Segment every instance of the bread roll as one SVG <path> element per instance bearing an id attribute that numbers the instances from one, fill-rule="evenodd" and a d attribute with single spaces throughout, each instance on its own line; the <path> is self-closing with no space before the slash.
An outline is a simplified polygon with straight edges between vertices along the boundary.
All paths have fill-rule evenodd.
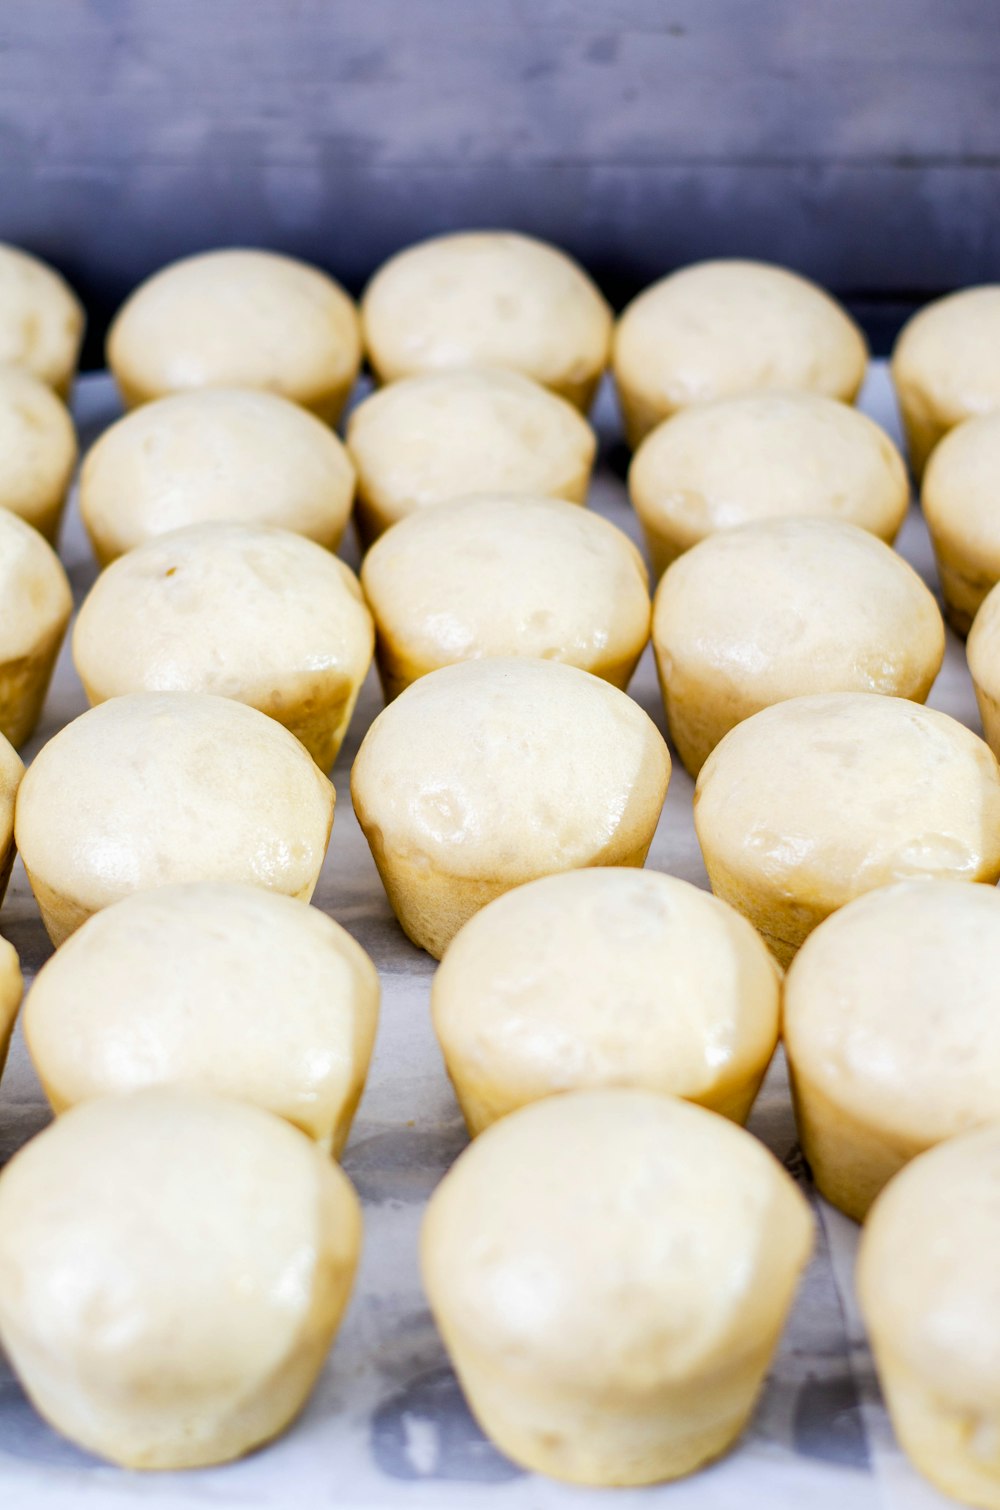
<path id="1" fill-rule="evenodd" d="M 376 621 L 378 661 L 387 700 L 421 676 L 452 663 L 489 656 L 526 656 L 576 665 L 625 690 L 648 639 L 650 616 L 648 576 L 640 555 L 627 536 L 604 518 L 560 500 L 491 494 L 453 501 L 403 520 L 378 541 L 365 558 L 361 580 Z"/>
<path id="2" fill-rule="evenodd" d="M 335 790 L 296 738 L 274 721 L 240 703 L 203 693 L 136 693 L 114 698 L 71 722 L 36 755 L 19 793 L 16 816 L 16 841 L 48 933 L 57 946 L 94 913 L 135 891 L 184 881 L 243 881 L 308 901 L 317 883 L 333 821 Z"/>
<path id="3" fill-rule="evenodd" d="M 950 429 L 971 417 L 1000 409 L 1000 283 L 964 289 L 928 304 L 905 323 L 892 354 L 891 371 L 908 441 L 911 466 L 919 479 L 933 450 Z"/>
<path id="4" fill-rule="evenodd" d="M 106 1098 L 74 1108 L 15 1155 L 0 1177 L 0 1338 L 29 1398 L 48 1422 L 80 1447 L 130 1469 L 181 1469 L 215 1464 L 240 1456 L 279 1434 L 301 1410 L 325 1359 L 350 1293 L 361 1240 L 361 1211 L 351 1185 L 336 1164 L 298 1131 L 255 1106 L 174 1087 Z"/>
<path id="5" fill-rule="evenodd" d="M 174 393 L 203 388 L 252 388 L 278 393 L 311 411 L 328 424 L 336 423 L 359 369 L 361 358 L 360 325 L 354 303 L 334 279 L 307 263 L 269 251 L 228 247 L 175 261 L 144 280 L 120 309 L 108 334 L 107 359 L 128 408 Z"/>
<path id="6" fill-rule="evenodd" d="M 773 519 L 808 517 L 845 521 L 865 529 L 891 544 L 906 514 L 910 496 L 905 464 L 888 436 L 866 415 L 832 399 L 809 393 L 763 393 L 687 407 L 656 428 L 638 448 L 628 472 L 629 494 L 643 528 L 656 577 L 682 553 L 716 532 Z"/>
<path id="7" fill-rule="evenodd" d="M 7 940 L 0 938 L 0 1077 L 3 1071 L 23 992 L 23 981 L 17 952 Z"/>
<path id="8" fill-rule="evenodd" d="M 488 366 L 511 369 L 534 379 L 587 411 L 608 358 L 612 313 L 597 287 L 570 257 L 547 243 L 513 232 L 476 231 L 438 236 L 402 250 L 381 267 L 367 287 L 361 305 L 365 344 L 371 365 L 381 383 L 444 369 Z"/>
<path id="9" fill-rule="evenodd" d="M 38 723 L 72 609 L 72 593 L 66 573 L 47 541 L 22 519 L 0 508 L 0 732 L 17 748 L 30 738 Z"/>
<path id="10" fill-rule="evenodd" d="M 14 832 L 15 826 L 15 809 L 17 793 L 24 774 L 24 765 L 8 740 L 0 734 L 0 903 L 6 893 L 16 851 Z"/>
<path id="11" fill-rule="evenodd" d="M 811 1246 L 812 1223 L 806 1202 L 774 1158 L 758 1141 L 724 1118 L 671 1097 L 633 1089 L 606 1089 L 554 1096 L 513 1113 L 476 1139 L 437 1188 L 427 1209 L 421 1243 L 423 1277 L 431 1307 L 476 1419 L 500 1449 L 522 1467 L 576 1483 L 607 1486 L 651 1483 L 688 1474 L 730 1448 L 750 1416 Z"/>
<path id="12" fill-rule="evenodd" d="M 968 667 L 971 675 L 986 740 L 996 755 L 1000 748 L 1000 594 L 992 588 L 978 612 L 969 635 L 967 649 Z"/>
<path id="13" fill-rule="evenodd" d="M 313 542 L 281 529 L 209 522 L 154 539 L 113 563 L 98 579 L 79 612 L 73 635 L 73 658 L 91 705 L 137 691 L 203 692 L 236 699 L 269 715 L 299 738 L 321 769 L 329 771 L 341 746 L 372 657 L 375 631 L 358 582 L 347 566 Z"/>
<path id="14" fill-rule="evenodd" d="M 849 1215 L 862 1221 L 874 1197 L 905 1162 L 937 1143 L 985 1122 L 1000 1121 L 1000 1026 L 995 1003 L 1000 957 L 1000 896 L 995 887 L 937 880 L 933 885 L 911 880 L 871 891 L 826 920 L 808 939 L 791 966 L 785 981 L 783 1034 L 793 1083 L 801 1144 L 821 1194 Z"/>
<path id="15" fill-rule="evenodd" d="M 506 892 L 469 920 L 448 947 L 432 984 L 434 1028 L 471 1135 L 525 1104 L 568 1090 L 630 1085 L 683 1097 L 742 1122 L 749 1113 L 777 1041 L 780 971 L 752 927 L 732 909 L 690 883 L 657 872 L 598 867 L 552 875 Z"/>
<path id="16" fill-rule="evenodd" d="M 932 541 L 949 624 L 961 635 L 966 635 L 988 593 L 1000 579 L 1000 525 L 997 518 L 997 477 L 1000 466 L 1000 412 L 966 421 L 952 429 L 936 449 L 924 472 L 921 500 L 924 517 Z"/>
<path id="17" fill-rule="evenodd" d="M 77 437 L 69 411 L 51 389 L 26 370 L 0 367 L 0 507 L 25 519 L 53 545 L 57 537 L 65 503 L 77 457 Z"/>
<path id="18" fill-rule="evenodd" d="M 76 371 L 85 324 L 83 306 L 61 275 L 43 261 L 11 245 L 0 243 L 0 364 L 23 368 L 67 399 Z"/>
<path id="19" fill-rule="evenodd" d="M 807 390 L 851 403 L 861 387 L 869 353 L 861 330 L 838 303 L 818 285 L 785 268 L 761 262 L 723 258 L 686 266 L 648 287 L 627 306 L 615 328 L 612 363 L 629 444 L 634 448 L 657 423 L 689 405 L 759 390 Z"/>
<path id="20" fill-rule="evenodd" d="M 932 594 L 909 565 L 882 542 L 853 525 L 834 520 L 789 518 L 762 522 L 710 536 L 674 562 L 660 582 L 655 601 L 653 639 L 670 736 L 688 771 L 696 776 L 712 750 L 732 727 L 766 707 L 791 697 L 821 692 L 876 692 L 924 702 L 941 667 L 945 646 L 944 624 Z"/>
<path id="21" fill-rule="evenodd" d="M 514 493 L 557 497 L 584 503 L 598 443 L 593 431 L 573 405 L 519 373 L 497 369 L 471 369 L 428 373 L 394 382 L 365 399 L 350 415 L 346 441 L 358 473 L 357 527 L 365 542 L 374 540 L 388 527 L 415 512 L 472 493 Z"/>
<path id="22" fill-rule="evenodd" d="M 471 914 L 502 893 L 543 875 L 593 865 L 643 866 L 670 779 L 670 760 L 664 742 L 648 716 L 622 692 L 579 668 L 533 659 L 487 658 L 446 667 L 419 679 L 377 717 L 362 742 L 350 779 L 354 806 L 397 918 L 411 940 L 437 958 Z"/>
<path id="23" fill-rule="evenodd" d="M 857 1273 L 858 1292 L 887 1405 L 900 1443 L 917 1468 L 940 1490 L 962 1502 L 990 1510 L 1000 1508 L 1000 1365 L 997 1354 L 997 1249 L 1000 1244 L 1000 1128 L 993 1126 L 948 1141 L 917 1159 L 892 1181 L 876 1204 L 862 1234 Z"/>
<path id="24" fill-rule="evenodd" d="M 763 710 L 730 731 L 701 769 L 695 792 L 695 826 L 713 891 L 751 919 L 782 964 L 787 964 L 816 924 L 854 897 L 890 882 L 920 877 L 994 884 L 1000 874 L 1000 768 L 986 744 L 953 718 L 904 699 L 864 692 L 796 697 Z"/>
<path id="25" fill-rule="evenodd" d="M 341 442 L 331 429 L 305 410 L 275 394 L 231 389 L 203 389 L 153 401 L 110 426 L 86 455 L 81 474 L 80 513 L 101 566 L 153 538 L 184 527 L 214 521 L 285 528 L 335 551 L 350 517 L 354 488 L 354 468 Z"/>
<path id="26" fill-rule="evenodd" d="M 270 890 L 234 883 L 196 882 L 134 893 L 91 917 L 42 967 L 27 997 L 24 1026 L 31 1057 L 52 1107 L 58 1114 L 79 1102 L 163 1084 L 188 1085 L 257 1104 L 294 1124 L 339 1158 L 365 1083 L 377 1023 L 380 983 L 373 963 L 346 931 L 324 913 Z"/>

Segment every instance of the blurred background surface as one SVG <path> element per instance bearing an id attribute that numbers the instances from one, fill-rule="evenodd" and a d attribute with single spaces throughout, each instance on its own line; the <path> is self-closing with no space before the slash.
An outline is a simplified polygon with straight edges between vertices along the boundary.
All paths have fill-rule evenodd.
<path id="1" fill-rule="evenodd" d="M 913 306 L 956 285 L 995 280 L 1000 272 L 1000 10 L 993 0 L 529 0 L 4 0 L 0 10 L 0 238 L 25 246 L 59 266 L 85 297 L 92 317 L 86 362 L 99 365 L 104 323 L 137 280 L 174 257 L 221 244 L 251 244 L 287 250 L 328 268 L 355 292 L 392 250 L 434 232 L 469 226 L 510 226 L 551 239 L 580 257 L 616 304 L 675 265 L 715 254 L 770 258 L 815 277 L 849 302 L 881 350 Z"/>

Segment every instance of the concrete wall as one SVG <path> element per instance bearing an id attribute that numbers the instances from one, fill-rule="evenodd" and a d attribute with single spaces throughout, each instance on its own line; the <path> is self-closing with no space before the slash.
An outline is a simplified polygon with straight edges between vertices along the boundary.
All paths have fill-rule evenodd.
<path id="1" fill-rule="evenodd" d="M 795 265 L 855 300 L 905 304 L 952 285 L 1000 277 L 1000 7 L 995 0 L 0 0 L 0 237 L 33 247 L 66 269 L 101 318 L 145 272 L 189 250 L 235 242 L 281 247 L 327 265 L 355 289 L 391 250 L 428 232 L 466 225 L 513 225 L 549 237 L 580 255 L 618 300 L 672 265 L 713 253 L 746 253 Z"/>

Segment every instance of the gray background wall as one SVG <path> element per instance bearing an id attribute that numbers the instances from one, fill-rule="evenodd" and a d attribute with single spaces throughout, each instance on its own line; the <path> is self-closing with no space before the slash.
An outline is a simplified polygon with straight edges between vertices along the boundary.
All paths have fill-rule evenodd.
<path id="1" fill-rule="evenodd" d="M 617 301 L 677 263 L 716 253 L 761 256 L 794 265 L 831 286 L 876 321 L 953 285 L 1000 277 L 1000 8 L 995 0 L 0 0 L 0 237 L 32 247 L 62 267 L 93 307 L 95 328 L 140 277 L 169 259 L 208 246 L 238 242 L 279 247 L 325 264 L 355 290 L 386 254 L 423 234 L 464 225 L 512 225 L 553 239 L 579 255 Z"/>

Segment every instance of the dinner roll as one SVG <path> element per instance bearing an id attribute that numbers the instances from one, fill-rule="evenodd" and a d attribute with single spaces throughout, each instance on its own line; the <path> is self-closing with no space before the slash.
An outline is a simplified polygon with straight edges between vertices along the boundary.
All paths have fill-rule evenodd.
<path id="1" fill-rule="evenodd" d="M 477 231 L 437 236 L 398 252 L 376 274 L 365 291 L 361 307 L 365 343 L 371 366 L 382 383 L 440 369 L 488 366 L 513 369 L 554 390 L 586 411 L 608 359 L 612 320 L 610 308 L 593 282 L 569 256 L 547 243 L 512 232 Z"/>
<path id="2" fill-rule="evenodd" d="M 907 436 L 911 465 L 919 478 L 933 449 L 950 429 L 970 417 L 1000 409 L 1000 283 L 964 289 L 927 304 L 905 324 L 897 340 L 891 359 L 891 371 Z"/>
<path id="3" fill-rule="evenodd" d="M 378 663 L 388 700 L 420 676 L 454 662 L 482 657 L 520 655 L 575 664 L 625 690 L 649 636 L 650 610 L 647 569 L 629 538 L 602 517 L 559 500 L 507 495 L 480 495 L 438 506 L 402 521 L 378 541 L 363 562 L 362 583 L 376 622 Z"/>
<path id="4" fill-rule="evenodd" d="M 940 668 L 945 650 L 944 624 L 932 594 L 909 565 L 880 540 L 851 524 L 834 520 L 791 518 L 766 521 L 710 536 L 670 565 L 657 590 L 653 623 L 653 641 L 671 738 L 686 768 L 695 776 L 715 746 L 733 726 L 765 707 L 790 697 L 825 691 L 868 691 L 924 701 Z"/>
<path id="5" fill-rule="evenodd" d="M 339 1158 L 365 1083 L 378 1017 L 379 985 L 376 969 L 362 948 L 330 917 L 289 897 L 248 885 L 204 881 L 137 892 L 92 916 L 42 968 L 28 994 L 24 1026 L 31 1057 L 52 1107 L 58 1114 L 81 1101 L 167 1083 L 187 1084 L 260 1105 L 289 1121 Z"/>
<path id="6" fill-rule="evenodd" d="M 584 503 L 598 442 L 593 431 L 573 405 L 517 372 L 480 369 L 439 372 L 403 379 L 375 392 L 352 412 L 347 429 L 347 445 L 358 474 L 357 524 L 362 537 L 370 542 L 392 524 L 414 512 L 471 493 L 510 492 L 558 497 Z"/>
<path id="7" fill-rule="evenodd" d="M 7 940 L 0 938 L 0 1076 L 3 1072 L 23 990 L 23 981 L 17 952 Z"/>
<path id="8" fill-rule="evenodd" d="M 437 957 L 473 912 L 512 887 L 550 873 L 594 865 L 643 866 L 670 780 L 670 761 L 665 744 L 649 717 L 624 693 L 576 667 L 526 658 L 488 658 L 448 666 L 419 679 L 376 718 L 363 741 L 351 773 L 353 805 L 399 922 L 412 941 Z"/>
<path id="9" fill-rule="evenodd" d="M 354 486 L 354 468 L 339 438 L 311 414 L 275 394 L 214 388 L 162 399 L 124 417 L 105 431 L 84 458 L 80 483 L 80 510 L 94 550 L 101 566 L 153 537 L 190 525 L 214 521 L 286 528 L 334 551 L 350 517 Z"/>
<path id="10" fill-rule="evenodd" d="M 432 984 L 433 1025 L 471 1135 L 523 1105 L 563 1091 L 624 1084 L 677 1095 L 742 1122 L 747 1118 L 778 1039 L 779 971 L 758 935 L 735 911 L 695 886 L 659 872 L 593 867 L 550 876 L 506 892 L 473 917 L 450 944 Z"/>
<path id="11" fill-rule="evenodd" d="M 726 1119 L 669 1096 L 621 1088 L 568 1093 L 525 1106 L 489 1129 L 464 1152 L 431 1197 L 421 1236 L 422 1271 L 431 1307 L 473 1412 L 484 1430 L 504 1453 L 525 1468 L 584 1485 L 636 1485 L 680 1477 L 725 1452 L 742 1430 L 752 1410 L 811 1246 L 812 1223 L 806 1201 L 764 1145 Z"/>
<path id="12" fill-rule="evenodd" d="M 997 1285 L 997 1253 L 1000 1242 L 1000 1127 L 992 1126 L 949 1141 L 922 1155 L 893 1180 L 876 1204 L 862 1234 L 857 1273 L 858 1292 L 881 1383 L 896 1434 L 915 1466 L 946 1494 L 969 1504 L 995 1510 L 1000 1506 L 1000 1362 L 996 1343 L 1000 1321 Z"/>
<path id="13" fill-rule="evenodd" d="M 51 389 L 27 371 L 11 367 L 0 369 L 0 506 L 34 526 L 51 544 L 56 539 L 77 455 L 76 433 L 69 412 Z"/>
<path id="14" fill-rule="evenodd" d="M 72 596 L 68 578 L 54 551 L 36 530 L 15 515 L 0 507 L 0 732 L 17 748 L 30 738 L 39 720 L 55 664 L 72 610 Z"/>
<path id="15" fill-rule="evenodd" d="M 50 1424 L 81 1447 L 130 1469 L 177 1469 L 209 1465 L 237 1457 L 279 1434 L 302 1409 L 328 1352 L 350 1292 L 361 1240 L 361 1208 L 340 1167 L 299 1132 L 258 1107 L 175 1087 L 105 1098 L 72 1109 L 18 1152 L 0 1177 L 0 1338 L 31 1401 Z"/>
<path id="16" fill-rule="evenodd" d="M 861 1221 L 878 1192 L 904 1163 L 932 1145 L 978 1125 L 1000 1120 L 1000 1020 L 996 1008 L 996 982 L 1000 973 L 1000 895 L 994 887 L 948 882 L 909 881 L 878 889 L 855 900 L 818 927 L 793 961 L 784 986 L 784 1039 L 791 1072 L 801 1144 L 821 1194 L 849 1215 Z"/>
<path id="17" fill-rule="evenodd" d="M 713 891 L 736 907 L 756 926 L 782 963 L 788 962 L 809 933 L 822 919 L 857 895 L 894 881 L 917 877 L 995 884 L 1000 873 L 1000 769 L 986 744 L 953 718 L 904 699 L 863 692 L 796 697 L 765 709 L 732 729 L 701 769 L 695 792 L 695 826 Z"/>
<path id="18" fill-rule="evenodd" d="M 10 743 L 0 733 L 0 902 L 5 895 L 11 872 L 16 851 L 14 834 L 16 797 L 24 774 L 24 765 Z"/>
<path id="19" fill-rule="evenodd" d="M 751 394 L 686 409 L 655 429 L 636 451 L 627 476 L 630 498 L 640 520 L 657 577 L 680 554 L 717 531 L 774 518 L 811 516 L 843 520 L 863 528 L 891 544 L 909 508 L 909 487 L 905 466 L 890 438 L 866 415 L 834 400 L 810 393 Z"/>
<path id="20" fill-rule="evenodd" d="M 0 365 L 10 365 L 25 369 L 65 398 L 69 394 L 77 366 L 84 328 L 84 312 L 79 300 L 61 276 L 51 267 L 39 259 L 8 244 L 0 243 Z"/>
<path id="21" fill-rule="evenodd" d="M 240 703 L 203 693 L 136 693 L 115 698 L 75 719 L 43 747 L 24 778 L 16 810 L 16 841 L 48 933 L 57 946 L 95 912 L 134 891 L 182 881 L 244 881 L 308 901 L 318 880 L 333 821 L 334 789 L 298 741 L 273 720 Z"/>
<path id="22" fill-rule="evenodd" d="M 993 588 L 989 593 L 977 614 L 968 639 L 967 652 L 968 662 L 986 740 L 996 755 L 1000 748 L 1000 590 Z"/>
<path id="23" fill-rule="evenodd" d="M 688 405 L 758 390 L 805 390 L 852 402 L 864 379 L 869 349 L 860 329 L 837 302 L 818 285 L 784 268 L 761 262 L 723 259 L 696 263 L 659 280 L 631 301 L 615 328 L 612 363 L 629 443 L 634 447 L 660 421 Z"/>
<path id="24" fill-rule="evenodd" d="M 176 261 L 144 280 L 119 311 L 108 334 L 107 360 L 128 408 L 171 393 L 204 388 L 250 388 L 276 392 L 311 411 L 328 424 L 335 423 L 358 374 L 361 358 L 360 325 L 355 305 L 338 283 L 316 267 L 276 252 L 228 247 Z"/>
<path id="25" fill-rule="evenodd" d="M 997 506 L 1000 469 L 1000 412 L 966 421 L 951 431 L 935 450 L 924 473 L 920 502 L 934 549 L 948 620 L 957 633 L 965 635 L 988 593 L 1000 579 L 1000 513 Z"/>
<path id="26" fill-rule="evenodd" d="M 73 634 L 73 658 L 91 704 L 137 691 L 193 691 L 234 698 L 276 719 L 300 739 L 322 770 L 329 770 L 341 745 L 372 658 L 374 630 L 357 578 L 341 561 L 315 543 L 282 529 L 209 522 L 154 539 L 124 556 L 102 573 L 82 606 Z"/>

